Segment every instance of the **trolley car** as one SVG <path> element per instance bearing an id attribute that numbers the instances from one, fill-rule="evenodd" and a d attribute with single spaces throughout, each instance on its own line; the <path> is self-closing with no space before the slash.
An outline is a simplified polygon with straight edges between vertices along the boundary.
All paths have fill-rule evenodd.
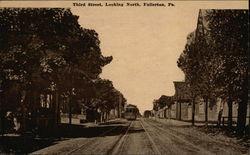
<path id="1" fill-rule="evenodd" d="M 139 113 L 139 111 L 136 105 L 129 104 L 125 109 L 124 118 L 128 120 L 136 120 L 137 117 Z"/>

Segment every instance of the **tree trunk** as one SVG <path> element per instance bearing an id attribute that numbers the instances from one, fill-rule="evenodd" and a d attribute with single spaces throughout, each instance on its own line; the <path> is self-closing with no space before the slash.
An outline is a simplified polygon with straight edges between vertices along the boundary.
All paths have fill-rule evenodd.
<path id="1" fill-rule="evenodd" d="M 195 99 L 193 99 L 192 102 L 192 124 L 194 127 L 195 123 Z"/>
<path id="2" fill-rule="evenodd" d="M 69 98 L 69 124 L 72 124 L 72 102 L 71 104 L 72 100 L 72 97 L 70 93 Z"/>
<path id="3" fill-rule="evenodd" d="M 61 106 L 62 100 L 61 95 L 58 91 L 57 98 L 57 124 L 60 124 L 61 122 Z"/>
<path id="4" fill-rule="evenodd" d="M 109 120 L 109 115 L 110 111 L 108 109 L 107 114 L 107 120 Z"/>
<path id="5" fill-rule="evenodd" d="M 55 124 L 56 126 L 59 122 L 60 113 L 59 104 L 59 95 L 57 91 L 55 94 Z"/>
<path id="6" fill-rule="evenodd" d="M 224 109 L 220 109 L 218 116 L 217 126 L 218 124 L 219 128 L 221 125 L 221 121 L 223 110 Z"/>
<path id="7" fill-rule="evenodd" d="M 120 109 L 121 111 L 120 106 L 120 101 L 119 99 L 118 108 L 118 118 L 122 117 L 121 116 L 121 112 Z"/>
<path id="8" fill-rule="evenodd" d="M 220 127 L 222 122 L 222 118 L 224 107 L 224 101 L 220 100 L 219 109 L 218 115 L 217 126 Z"/>
<path id="9" fill-rule="evenodd" d="M 38 102 L 38 97 L 37 93 L 38 94 L 37 90 L 33 89 L 31 93 L 31 95 L 34 97 L 31 99 L 31 103 L 29 104 L 33 104 L 31 106 L 31 120 L 33 130 L 35 127 L 36 129 L 37 123 L 37 111 L 39 100 Z"/>
<path id="10" fill-rule="evenodd" d="M 100 114 L 101 114 L 100 120 L 101 118 L 100 122 L 102 122 L 100 123 L 105 122 L 105 112 L 101 112 Z"/>
<path id="11" fill-rule="evenodd" d="M 205 98 L 205 126 L 208 126 L 208 98 Z"/>
<path id="12" fill-rule="evenodd" d="M 108 118 L 107 111 L 103 112 L 105 113 L 105 122 L 109 121 L 108 120 Z"/>
<path id="13" fill-rule="evenodd" d="M 29 98 L 29 91 L 25 91 L 24 89 L 22 96 L 21 109 L 22 116 L 21 114 L 21 119 L 20 128 L 22 132 L 26 130 L 26 108 L 25 104 L 27 104 L 28 99 L 26 98 Z"/>
<path id="14" fill-rule="evenodd" d="M 228 127 L 231 128 L 232 126 L 232 102 L 231 97 L 229 97 L 228 104 Z"/>
<path id="15" fill-rule="evenodd" d="M 49 96 L 49 106 L 50 104 L 49 108 L 51 109 L 54 109 L 54 106 L 52 98 L 52 93 L 50 93 Z"/>
<path id="16" fill-rule="evenodd" d="M 181 120 L 181 112 L 182 114 L 181 107 L 181 101 L 179 104 L 179 120 Z"/>
<path id="17" fill-rule="evenodd" d="M 239 102 L 238 111 L 237 129 L 237 134 L 240 136 L 242 136 L 244 133 L 246 122 L 247 109 L 248 99 L 248 92 L 247 88 L 244 88 L 243 92 L 241 96 L 241 101 Z"/>
<path id="18" fill-rule="evenodd" d="M 0 99 L 0 106 L 1 104 L 0 110 L 1 120 L 0 124 L 1 122 L 0 126 L 1 124 L 1 130 L 2 136 L 4 136 L 5 128 L 5 122 L 4 124 L 5 120 L 5 116 L 4 105 L 4 98 L 2 94 L 0 96 L 1 101 Z"/>
<path id="19" fill-rule="evenodd" d="M 4 129 L 5 131 L 4 124 L 4 117 L 3 110 L 1 110 L 0 114 L 1 116 L 0 121 L 1 129 L 1 133 L 3 137 L 4 135 Z M 1 104 L 1 106 L 2 106 L 2 105 Z M 2 109 L 2 108 L 1 107 L 1 109 Z"/>

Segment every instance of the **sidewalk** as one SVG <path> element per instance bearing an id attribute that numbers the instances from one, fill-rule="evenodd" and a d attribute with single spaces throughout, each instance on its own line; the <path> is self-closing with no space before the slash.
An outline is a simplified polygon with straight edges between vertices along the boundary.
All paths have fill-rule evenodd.
<path id="1" fill-rule="evenodd" d="M 151 117 L 150 119 L 166 124 L 170 125 L 181 126 L 192 126 L 191 120 L 190 122 L 182 120 L 170 119 L 163 118 L 159 118 Z M 203 126 L 206 124 L 203 122 L 195 122 L 195 126 Z M 208 126 L 217 125 L 214 123 L 208 123 Z"/>
<path id="2" fill-rule="evenodd" d="M 158 118 L 150 118 L 150 119 L 163 123 L 168 125 L 181 126 L 191 126 L 192 124 L 188 122 L 177 120 L 172 119 Z"/>
<path id="3" fill-rule="evenodd" d="M 113 118 L 115 119 L 111 119 L 105 122 L 100 122 L 94 123 L 96 122 L 90 122 L 80 123 L 80 120 L 76 119 L 72 119 L 72 123 L 71 125 L 81 125 L 79 126 L 90 127 L 96 127 L 100 125 L 104 125 L 109 124 L 113 122 L 121 121 L 123 119 L 121 118 Z M 61 121 L 61 124 L 67 125 L 66 124 L 70 125 L 69 122 L 68 124 L 69 120 L 63 119 L 65 120 Z"/>

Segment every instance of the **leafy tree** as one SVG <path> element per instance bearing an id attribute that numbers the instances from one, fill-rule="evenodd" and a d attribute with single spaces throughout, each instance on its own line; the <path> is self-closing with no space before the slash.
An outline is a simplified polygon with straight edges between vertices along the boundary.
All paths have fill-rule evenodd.
<path id="1" fill-rule="evenodd" d="M 247 104 L 247 65 L 248 61 L 247 56 L 248 46 L 248 26 L 249 24 L 247 19 L 248 11 L 244 10 L 210 10 L 205 12 L 205 16 L 201 19 L 199 18 L 195 33 L 191 34 L 185 49 L 180 57 L 178 61 L 178 66 L 185 72 L 186 80 L 190 85 L 193 94 L 202 96 L 203 97 L 212 100 L 217 97 L 221 98 L 228 101 L 229 111 L 229 127 L 232 123 L 232 102 L 239 102 L 238 115 L 238 130 L 240 134 L 242 133 L 245 125 Z M 202 21 L 206 21 L 206 23 L 200 22 Z M 199 17 L 203 17 L 200 14 Z"/>
<path id="2" fill-rule="evenodd" d="M 193 32 L 189 34 L 187 38 L 187 43 L 183 52 L 180 56 L 177 62 L 178 67 L 184 72 L 185 76 L 185 82 L 189 85 L 191 93 L 190 92 L 192 99 L 192 125 L 194 125 L 195 107 L 195 99 L 199 94 L 200 89 L 199 84 L 202 81 L 200 77 L 199 77 L 201 70 L 200 71 L 199 66 L 198 57 L 196 51 L 197 51 L 196 47 L 195 38 L 195 32 Z"/>
<path id="3" fill-rule="evenodd" d="M 229 124 L 231 127 L 232 121 L 232 102 L 238 102 L 238 120 L 237 125 L 239 134 L 242 134 L 246 123 L 246 119 L 248 94 L 247 84 L 248 74 L 248 56 L 249 44 L 248 35 L 249 29 L 248 14 L 248 10 L 212 10 L 207 17 L 209 20 L 209 26 L 211 33 L 211 37 L 213 41 L 212 48 L 217 57 L 217 61 L 221 61 L 222 65 L 218 70 L 217 78 L 216 79 L 217 85 L 220 89 L 221 96 L 228 99 L 229 107 Z"/>
<path id="4" fill-rule="evenodd" d="M 118 91 L 118 90 L 114 88 L 112 82 L 108 80 L 98 80 L 95 87 L 96 89 L 96 95 L 100 102 L 99 101 L 98 107 L 108 112 L 112 109 L 117 109 L 119 114 L 120 116 L 121 114 L 120 108 L 125 106 L 124 105 L 126 104 L 126 100 L 122 94 L 122 93 Z"/>
<path id="5" fill-rule="evenodd" d="M 58 96 L 58 94 L 66 94 L 69 98 L 77 92 L 81 91 L 88 90 L 87 85 L 97 78 L 102 71 L 102 67 L 112 61 L 112 57 L 106 57 L 102 56 L 100 48 L 100 42 L 98 38 L 98 34 L 93 30 L 83 29 L 78 23 L 78 16 L 73 15 L 69 9 L 30 9 L 6 8 L 0 10 L 0 68 L 1 89 L 3 89 L 3 94 L 13 87 L 13 83 L 17 83 L 19 85 L 18 90 L 23 96 L 19 104 L 23 109 L 22 113 L 27 115 L 27 111 L 23 111 L 28 108 L 28 102 L 30 108 L 35 107 L 33 103 L 39 99 L 31 100 L 31 96 L 39 96 L 40 93 L 45 92 Z M 9 104 L 5 104 L 2 106 L 6 106 Z"/>
<path id="6" fill-rule="evenodd" d="M 202 97 L 205 101 L 205 122 L 207 126 L 208 118 L 208 101 L 212 98 L 213 92 L 213 83 L 214 73 L 210 71 L 214 69 L 212 65 L 210 65 L 209 44 L 208 42 L 209 40 L 207 36 L 207 30 L 204 25 L 203 16 L 200 11 L 196 31 L 189 34 L 187 38 L 187 43 L 183 52 L 179 58 L 177 62 L 179 69 L 180 67 L 185 74 L 185 80 L 189 86 L 191 93 L 190 93 L 192 100 L 192 124 L 194 125 L 195 103 L 195 101 L 198 96 Z"/>
<path id="7" fill-rule="evenodd" d="M 166 106 L 171 106 L 173 103 L 172 98 L 169 96 L 163 95 L 162 94 L 160 98 L 156 100 L 156 102 L 160 108 L 162 108 Z"/>

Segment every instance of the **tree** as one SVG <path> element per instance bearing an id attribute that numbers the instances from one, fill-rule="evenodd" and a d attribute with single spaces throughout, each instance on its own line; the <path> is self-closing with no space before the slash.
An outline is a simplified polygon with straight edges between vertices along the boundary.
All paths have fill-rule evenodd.
<path id="1" fill-rule="evenodd" d="M 200 69 L 198 69 L 199 65 L 198 64 L 196 52 L 195 43 L 195 32 L 193 32 L 189 34 L 187 38 L 187 43 L 184 50 L 180 56 L 177 62 L 178 67 L 184 72 L 185 76 L 185 83 L 186 81 L 190 88 L 190 92 L 192 100 L 192 125 L 196 124 L 195 123 L 195 99 L 199 94 L 199 88 L 198 83 L 202 81 L 201 80 L 199 77 L 199 75 Z"/>
<path id="2" fill-rule="evenodd" d="M 182 69 L 186 76 L 186 80 L 190 85 L 193 94 L 202 96 L 203 98 L 213 100 L 218 97 L 228 101 L 229 111 L 229 126 L 232 126 L 232 102 L 239 102 L 238 115 L 238 120 L 237 124 L 238 128 L 238 133 L 242 134 L 245 125 L 247 104 L 247 65 L 248 63 L 247 52 L 249 48 L 248 41 L 248 26 L 249 24 L 247 19 L 248 11 L 246 10 L 212 10 L 206 11 L 204 10 L 199 12 L 205 12 L 203 19 L 207 23 L 199 24 L 201 20 L 199 17 L 195 33 L 190 35 L 188 42 L 185 49 L 180 57 L 178 61 L 178 66 Z"/>
<path id="3" fill-rule="evenodd" d="M 216 54 L 218 59 L 222 62 L 222 66 L 218 69 L 217 82 L 219 88 L 220 86 L 220 92 L 222 96 L 227 96 L 229 104 L 229 112 L 232 112 L 231 107 L 233 101 L 238 103 L 238 117 L 237 126 L 239 135 L 242 135 L 243 133 L 246 122 L 246 117 L 248 97 L 247 78 L 248 80 L 248 56 L 249 44 L 248 35 L 249 29 L 248 14 L 248 10 L 212 10 L 207 17 L 210 21 L 209 26 L 211 30 L 211 38 L 214 40 L 212 45 L 214 53 Z M 229 118 L 230 125 L 231 125 L 232 118 Z"/>
<path id="4" fill-rule="evenodd" d="M 80 26 L 78 22 L 78 16 L 73 15 L 69 9 L 28 9 L 6 8 L 0 10 L 0 45 L 0 78 L 2 82 L 1 87 L 3 94 L 13 87 L 14 82 L 19 85 L 18 90 L 22 96 L 23 99 L 19 101 L 19 106 L 21 106 L 23 115 L 29 113 L 23 110 L 28 108 L 29 111 L 37 110 L 36 109 L 33 102 L 39 103 L 36 98 L 33 100 L 31 96 L 38 96 L 43 92 L 50 93 L 51 96 L 60 96 L 65 93 L 67 97 L 72 98 L 72 95 L 80 90 L 87 89 L 87 85 L 97 79 L 102 70 L 102 67 L 111 62 L 113 57 L 105 57 L 101 54 L 99 36 L 94 30 L 85 29 Z M 71 99 L 69 103 L 71 106 Z"/>
<path id="5" fill-rule="evenodd" d="M 126 105 L 126 100 L 122 94 L 121 92 L 114 88 L 114 87 L 111 81 L 107 80 L 101 80 L 103 79 L 96 81 L 96 86 L 95 84 L 96 92 L 96 96 L 99 100 L 100 101 L 98 105 L 97 105 L 102 111 L 106 111 L 106 113 L 109 113 L 111 109 L 117 109 L 118 115 L 118 117 L 121 117 L 121 111 L 122 107 L 124 108 L 125 103 Z"/>
<path id="6" fill-rule="evenodd" d="M 164 95 L 160 95 L 162 96 L 160 98 L 156 100 L 156 103 L 160 106 L 158 107 L 162 108 L 166 106 L 170 107 L 173 103 L 172 98 L 172 97 Z"/>
<path id="7" fill-rule="evenodd" d="M 208 52 L 209 48 L 207 36 L 207 31 L 204 25 L 203 16 L 200 11 L 199 15 L 196 31 L 189 34 L 187 38 L 187 43 L 183 52 L 180 56 L 177 62 L 179 69 L 180 67 L 185 74 L 185 80 L 186 82 L 189 86 L 191 92 L 190 92 L 192 100 L 192 123 L 194 126 L 195 105 L 195 101 L 198 96 L 202 97 L 205 101 L 205 123 L 207 126 L 208 118 L 208 102 L 210 98 L 211 100 L 213 89 L 213 79 L 212 81 L 213 76 L 210 72 L 212 68 L 209 64 L 209 59 Z"/>

